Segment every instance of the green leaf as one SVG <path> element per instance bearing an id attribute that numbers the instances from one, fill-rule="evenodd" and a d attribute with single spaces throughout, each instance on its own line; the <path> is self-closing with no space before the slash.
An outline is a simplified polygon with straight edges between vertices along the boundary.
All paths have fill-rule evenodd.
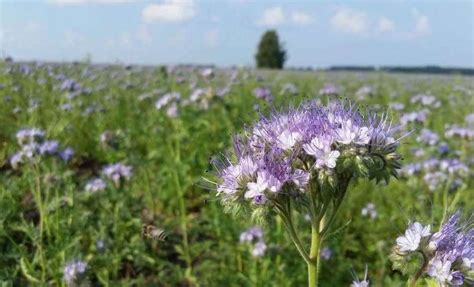
<path id="1" fill-rule="evenodd" d="M 31 274 L 30 268 L 28 263 L 24 257 L 23 256 L 20 260 L 20 265 L 22 273 L 26 278 L 29 281 L 33 283 L 41 283 L 41 281 Z"/>

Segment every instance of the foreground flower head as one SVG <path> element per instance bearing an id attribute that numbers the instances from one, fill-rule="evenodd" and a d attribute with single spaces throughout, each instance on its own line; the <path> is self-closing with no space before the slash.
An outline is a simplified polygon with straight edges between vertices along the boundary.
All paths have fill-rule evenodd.
<path id="1" fill-rule="evenodd" d="M 243 134 L 235 136 L 233 155 L 222 162 L 214 161 L 219 177 L 217 190 L 222 199 L 224 205 L 245 204 L 256 207 L 267 205 L 271 205 L 282 197 L 289 197 L 296 199 L 304 196 L 310 183 L 319 185 L 321 190 L 337 190 L 345 189 L 351 180 L 360 177 L 388 181 L 391 175 L 396 176 L 400 158 L 395 152 L 399 143 L 394 137 L 395 128 L 391 126 L 385 115 L 378 116 L 370 113 L 363 114 L 350 105 L 338 102 L 326 106 L 322 106 L 309 102 L 296 109 L 291 109 L 286 112 L 275 112 L 267 118 L 263 118 Z"/>

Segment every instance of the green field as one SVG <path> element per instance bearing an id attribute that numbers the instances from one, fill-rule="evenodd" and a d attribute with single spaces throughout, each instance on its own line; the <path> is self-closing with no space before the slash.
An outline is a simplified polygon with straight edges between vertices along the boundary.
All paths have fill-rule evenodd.
<path id="1" fill-rule="evenodd" d="M 237 218 L 225 213 L 216 195 L 203 178 L 213 178 L 215 173 L 209 159 L 228 152 L 232 145 L 232 136 L 258 120 L 260 113 L 267 115 L 273 110 L 283 110 L 307 100 L 330 101 L 346 98 L 361 108 L 376 111 L 388 110 L 395 124 L 403 122 L 401 129 L 406 135 L 399 148 L 404 167 L 398 180 L 394 179 L 387 185 L 362 180 L 350 190 L 337 216 L 334 231 L 324 245 L 331 254 L 322 259 L 320 286 L 348 286 L 354 279 L 354 272 L 361 278 L 367 265 L 371 286 L 405 286 L 408 277 L 393 269 L 389 257 L 396 238 L 404 232 L 408 223 L 417 220 L 437 229 L 445 211 L 450 212 L 461 209 L 464 215 L 472 214 L 474 206 L 474 123 L 472 114 L 474 109 L 474 81 L 473 77 L 365 73 L 274 71 L 243 69 L 220 69 L 208 70 L 196 67 L 148 67 L 115 65 L 14 63 L 1 62 L 0 69 L 0 286 L 64 286 L 64 266 L 73 259 L 87 262 L 86 279 L 91 286 L 306 286 L 306 267 L 288 236 L 281 221 L 277 219 L 263 227 L 263 239 L 267 247 L 263 256 L 252 256 L 252 245 L 239 242 L 240 233 L 257 224 L 246 217 Z M 16 133 L 26 128 L 38 128 L 45 132 L 42 141 L 57 140 L 58 146 L 15 162 L 12 158 L 21 148 Z M 103 173 L 103 167 L 119 162 L 132 168 L 130 178 L 113 181 Z M 457 159 L 462 168 L 453 172 L 440 168 L 434 171 L 423 167 L 426 161 L 434 158 L 438 160 Z M 144 224 L 162 230 L 165 238 L 150 238 L 142 233 Z M 92 191 L 86 186 L 90 180 L 101 177 L 107 185 L 103 190 Z M 258 86 L 271 89 L 272 98 L 256 98 L 253 92 Z M 423 140 L 423 128 L 436 133 L 439 139 Z M 308 222 L 300 215 L 297 226 L 309 230 Z M 337 93 L 321 91 L 326 84 L 334 85 Z M 75 151 L 70 159 L 63 153 L 67 147 Z M 305 231 L 302 241 L 309 242 L 310 233 Z M 461 127 L 467 132 L 459 137 Z"/>

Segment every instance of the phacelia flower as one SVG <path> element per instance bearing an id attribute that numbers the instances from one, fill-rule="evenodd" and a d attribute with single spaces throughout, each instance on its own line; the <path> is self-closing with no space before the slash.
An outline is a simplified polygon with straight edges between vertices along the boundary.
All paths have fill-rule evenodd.
<path id="1" fill-rule="evenodd" d="M 132 167 L 130 166 L 124 165 L 120 163 L 116 163 L 118 164 L 113 164 L 105 166 L 102 171 L 105 177 L 106 177 L 113 181 L 116 186 L 120 186 L 121 181 L 130 179 L 132 174 Z"/>
<path id="2" fill-rule="evenodd" d="M 89 181 L 85 186 L 85 190 L 92 193 L 104 190 L 106 189 L 106 182 L 99 178 L 97 178 Z"/>
<path id="3" fill-rule="evenodd" d="M 430 226 L 422 226 L 419 222 L 415 222 L 409 226 L 404 235 L 397 238 L 396 241 L 399 248 L 400 252 L 410 252 L 415 251 L 418 249 L 421 239 L 430 235 Z"/>
<path id="4" fill-rule="evenodd" d="M 395 152 L 400 143 L 393 137 L 397 129 L 390 124 L 385 115 L 378 117 L 374 114 L 362 114 L 351 106 L 336 102 L 324 107 L 310 101 L 297 109 L 291 109 L 286 112 L 275 112 L 268 117 L 264 117 L 242 135 L 234 136 L 234 154 L 232 158 L 221 161 L 213 160 L 218 173 L 217 191 L 223 202 L 230 205 L 234 203 L 263 206 L 271 206 L 273 200 L 283 196 L 302 197 L 309 182 L 317 180 L 324 186 L 338 182 L 347 182 L 355 177 L 354 169 L 362 176 L 385 181 L 400 168 L 399 157 Z"/>
<path id="5" fill-rule="evenodd" d="M 367 216 L 373 219 L 377 218 L 378 214 L 375 207 L 375 204 L 369 202 L 361 211 L 362 216 Z"/>
<path id="6" fill-rule="evenodd" d="M 84 279 L 85 274 L 87 269 L 87 263 L 82 261 L 77 260 L 73 260 L 73 261 L 68 262 L 64 268 L 63 275 L 64 280 L 67 286 L 75 286 Z"/>
<path id="7" fill-rule="evenodd" d="M 397 246 L 396 251 L 400 256 L 392 256 L 393 263 L 402 266 L 406 260 L 403 256 L 408 256 L 415 251 L 420 252 L 423 256 L 424 263 L 421 270 L 434 279 L 442 286 L 460 286 L 467 282 L 472 282 L 473 278 L 471 278 L 474 270 L 474 239 L 474 230 L 472 227 L 472 218 L 465 222 L 461 222 L 460 212 L 458 211 L 449 217 L 449 219 L 441 226 L 440 230 L 432 234 L 430 232 L 429 227 L 424 227 L 420 224 L 410 226 L 407 231 L 403 240 L 398 240 L 402 237 L 397 238 Z"/>

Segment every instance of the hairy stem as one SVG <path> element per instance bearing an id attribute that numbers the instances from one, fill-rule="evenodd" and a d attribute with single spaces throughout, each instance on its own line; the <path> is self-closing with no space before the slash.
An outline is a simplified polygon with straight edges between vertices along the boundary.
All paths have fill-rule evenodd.
<path id="1" fill-rule="evenodd" d="M 277 207 L 278 213 L 282 220 L 290 236 L 290 237 L 300 254 L 307 264 L 311 261 L 310 257 L 305 249 L 302 244 L 298 236 L 291 218 L 291 215 L 287 214 L 289 212 L 286 212 Z"/>
<path id="2" fill-rule="evenodd" d="M 311 244 L 310 257 L 310 262 L 308 262 L 308 287 L 318 287 L 319 267 L 319 262 L 321 243 L 321 238 L 319 232 L 319 224 L 316 225 L 312 224 Z"/>
<path id="3" fill-rule="evenodd" d="M 428 261 L 429 261 L 426 256 L 423 252 L 420 252 L 423 257 L 423 265 L 411 279 L 410 279 L 408 287 L 416 287 L 418 279 L 422 276 L 425 271 L 426 267 L 427 269 Z"/>

